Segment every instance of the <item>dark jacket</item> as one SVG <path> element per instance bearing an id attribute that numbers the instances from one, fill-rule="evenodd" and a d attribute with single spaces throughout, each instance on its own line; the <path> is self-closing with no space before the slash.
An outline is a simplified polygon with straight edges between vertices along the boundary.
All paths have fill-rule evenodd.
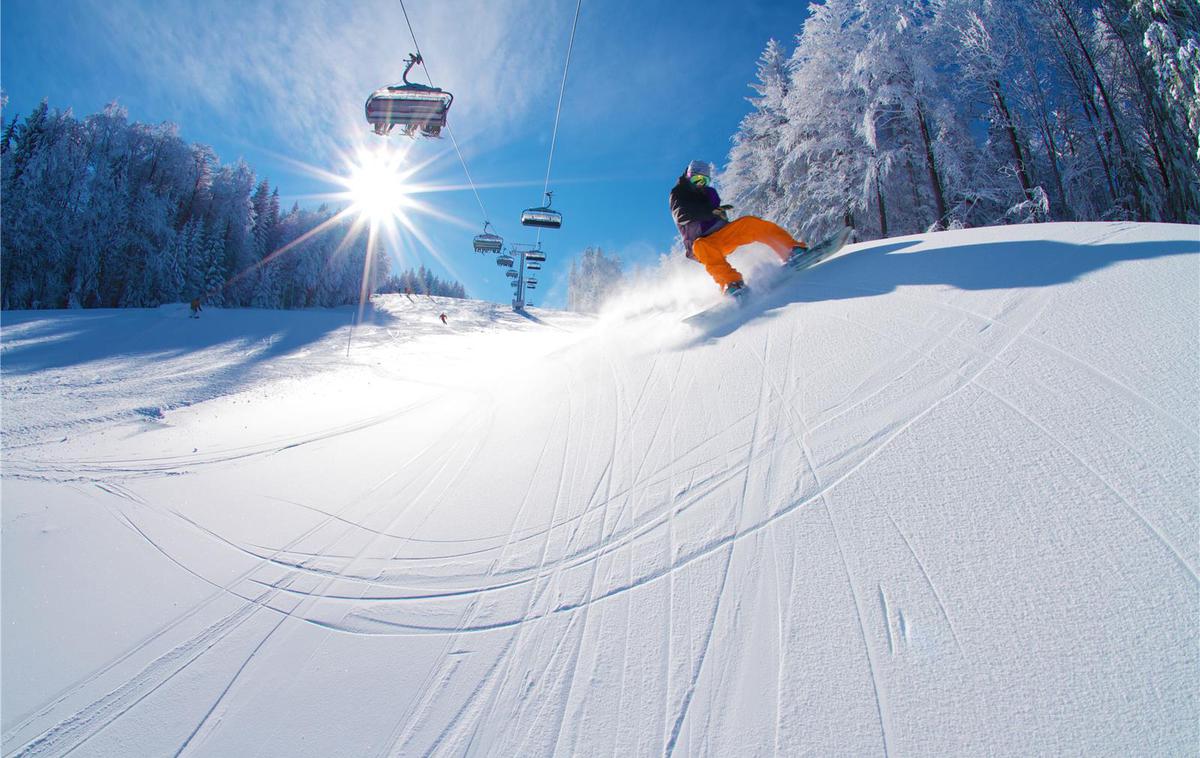
<path id="1" fill-rule="evenodd" d="M 712 213 L 722 204 L 719 195 L 713 187 L 699 187 L 691 183 L 687 176 L 683 174 L 670 193 L 670 206 L 673 217 L 683 239 L 688 257 L 693 258 L 692 247 L 695 240 L 712 233 L 724 226 L 726 222 Z"/>

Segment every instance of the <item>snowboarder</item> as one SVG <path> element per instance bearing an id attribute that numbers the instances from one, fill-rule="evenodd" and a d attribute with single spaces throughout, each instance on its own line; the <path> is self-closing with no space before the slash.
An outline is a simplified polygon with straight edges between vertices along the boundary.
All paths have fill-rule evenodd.
<path id="1" fill-rule="evenodd" d="M 202 298 L 199 296 L 192 299 L 190 305 L 191 310 L 189 318 L 199 318 L 200 311 L 202 310 Z"/>
<path id="2" fill-rule="evenodd" d="M 439 318 L 443 324 L 447 324 L 447 316 L 444 312 L 442 313 L 441 313 Z"/>
<path id="3" fill-rule="evenodd" d="M 720 196 L 712 186 L 713 165 L 705 161 L 696 160 L 691 162 L 670 193 L 670 209 L 684 241 L 688 257 L 701 262 L 725 294 L 740 296 L 746 291 L 742 276 L 726 261 L 727 256 L 743 245 L 759 242 L 771 247 L 786 264 L 807 252 L 807 245 L 774 223 L 752 216 L 744 216 L 730 222 L 726 215 L 732 205 L 722 205 Z"/>

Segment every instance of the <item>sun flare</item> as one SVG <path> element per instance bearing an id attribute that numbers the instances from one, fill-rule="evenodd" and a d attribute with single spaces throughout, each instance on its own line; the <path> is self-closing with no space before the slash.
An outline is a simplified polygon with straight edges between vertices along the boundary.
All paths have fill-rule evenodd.
<path id="1" fill-rule="evenodd" d="M 358 156 L 357 162 L 351 167 L 347 181 L 348 193 L 354 209 L 362 216 L 375 224 L 398 217 L 403 218 L 404 211 L 410 204 L 408 195 L 410 190 L 407 186 L 408 172 L 403 170 L 399 156 L 364 152 Z"/>
<path id="2" fill-rule="evenodd" d="M 342 171 L 336 172 L 280 156 L 297 169 L 332 185 L 331 191 L 303 196 L 307 199 L 336 204 L 340 209 L 318 226 L 273 252 L 270 259 L 285 254 L 313 237 L 337 229 L 345 230 L 336 252 L 348 251 L 351 245 L 365 236 L 367 252 L 364 264 L 359 307 L 363 308 L 368 296 L 368 284 L 378 261 L 387 258 L 401 270 L 421 264 L 423 254 L 437 261 L 453 276 L 460 278 L 455 260 L 446 254 L 424 227 L 430 220 L 472 231 L 476 230 L 476 224 L 444 211 L 425 197 L 431 194 L 468 190 L 470 185 L 436 183 L 422 177 L 444 152 L 413 161 L 410 142 L 399 147 L 374 141 L 372 145 L 361 144 L 349 151 L 339 154 Z"/>

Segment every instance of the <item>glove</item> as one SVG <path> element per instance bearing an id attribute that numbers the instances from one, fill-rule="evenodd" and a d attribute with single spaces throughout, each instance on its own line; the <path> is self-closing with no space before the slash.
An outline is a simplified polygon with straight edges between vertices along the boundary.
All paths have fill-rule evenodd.
<path id="1" fill-rule="evenodd" d="M 728 221 L 728 211 L 734 206 L 730 205 L 722 205 L 712 211 L 713 215 L 723 220 Z"/>

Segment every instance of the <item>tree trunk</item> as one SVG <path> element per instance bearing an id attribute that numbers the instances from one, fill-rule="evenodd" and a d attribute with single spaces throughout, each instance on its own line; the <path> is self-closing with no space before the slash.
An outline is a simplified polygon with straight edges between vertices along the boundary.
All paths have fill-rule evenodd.
<path id="1" fill-rule="evenodd" d="M 1092 138 L 1097 156 L 1100 160 L 1103 168 L 1111 202 L 1116 203 L 1118 198 L 1117 181 L 1105 147 L 1101 140 L 1098 111 L 1080 72 L 1077 68 L 1058 29 L 1050 27 L 1068 74 L 1075 86 L 1085 117 L 1092 132 Z"/>
<path id="2" fill-rule="evenodd" d="M 1058 209 L 1061 213 L 1075 215 L 1069 207 L 1066 200 L 1066 194 L 1057 155 L 1058 150 L 1053 127 L 1050 123 L 1048 116 L 1050 110 L 1047 106 L 1045 94 L 1039 82 L 1037 72 L 1032 64 L 1028 49 L 1023 46 L 1022 51 L 1026 72 L 1035 94 L 1037 107 L 1034 113 L 1034 117 L 1038 130 L 1041 134 L 1058 201 Z"/>
<path id="3" fill-rule="evenodd" d="M 1186 223 L 1188 210 L 1198 202 L 1189 189 L 1187 175 L 1179 176 L 1173 169 L 1178 166 L 1179 146 L 1186 145 L 1186 139 L 1177 132 L 1171 117 L 1170 106 L 1152 81 L 1150 63 L 1139 58 L 1123 32 L 1129 24 L 1114 16 L 1114 9 L 1102 2 L 1101 9 L 1106 21 L 1118 40 L 1141 96 L 1145 131 L 1164 190 L 1166 201 L 1165 220 Z M 1141 34 L 1136 27 L 1132 31 L 1136 40 Z M 1182 165 L 1186 165 L 1190 161 L 1185 157 Z"/>
<path id="4" fill-rule="evenodd" d="M 1119 163 L 1123 171 L 1127 173 L 1134 201 L 1137 205 L 1136 210 L 1141 220 L 1147 220 L 1148 214 L 1145 198 L 1145 182 L 1123 135 L 1106 87 L 1088 48 L 1077 26 L 1061 0 L 1055 0 L 1056 5 L 1074 38 L 1095 82 L 1120 151 Z"/>
<path id="5" fill-rule="evenodd" d="M 1032 198 L 1032 183 L 1027 170 L 1026 162 L 1011 115 L 1001 90 L 1000 81 L 993 79 L 987 84 L 1002 121 L 1014 155 L 1016 173 L 1024 195 L 1027 200 Z"/>
<path id="6" fill-rule="evenodd" d="M 912 197 L 913 210 L 917 226 L 912 231 L 919 233 L 930 225 L 922 220 L 923 212 L 923 206 L 919 190 L 919 183 L 916 175 L 916 171 L 912 163 L 911 155 L 906 157 L 906 165 Z"/>
<path id="7" fill-rule="evenodd" d="M 933 193 L 937 218 L 935 224 L 939 226 L 943 224 L 948 213 L 944 197 L 943 188 L 937 169 L 930 132 L 922 103 L 918 100 L 916 112 L 921 135 L 924 145 L 927 168 L 931 188 Z"/>
<path id="8" fill-rule="evenodd" d="M 1055 0 L 1056 6 L 1075 40 L 1076 44 L 1086 63 L 1099 92 L 1115 137 L 1123 154 L 1127 154 L 1127 147 L 1106 88 L 1088 48 L 1082 37 L 1078 28 L 1062 0 Z"/>
<path id="9" fill-rule="evenodd" d="M 880 177 L 876 175 L 874 181 L 874 186 L 881 233 L 882 238 L 888 238 L 888 226 L 886 208 L 881 186 Z"/>

